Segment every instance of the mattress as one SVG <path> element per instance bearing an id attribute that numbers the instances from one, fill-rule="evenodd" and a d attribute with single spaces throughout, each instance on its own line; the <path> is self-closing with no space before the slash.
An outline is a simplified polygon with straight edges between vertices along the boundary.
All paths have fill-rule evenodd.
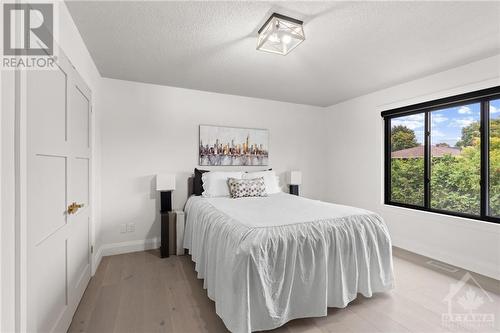
<path id="1" fill-rule="evenodd" d="M 230 331 L 237 333 L 273 329 L 295 318 L 326 316 L 328 307 L 344 307 L 360 293 L 369 298 L 374 292 L 386 292 L 394 287 L 391 241 L 387 228 L 380 215 L 358 208 L 322 202 L 282 193 L 265 197 L 240 199 L 191 197 L 186 204 L 186 224 L 184 245 L 192 256 L 198 276 L 203 279 L 209 298 L 215 301 L 216 311 Z"/>

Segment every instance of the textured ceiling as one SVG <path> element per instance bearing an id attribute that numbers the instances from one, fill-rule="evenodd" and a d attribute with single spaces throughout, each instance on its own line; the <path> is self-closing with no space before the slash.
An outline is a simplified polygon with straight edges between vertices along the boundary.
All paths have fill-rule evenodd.
<path id="1" fill-rule="evenodd" d="M 102 76 L 106 77 L 298 103 L 325 106 L 436 72 L 500 53 L 500 2 L 184 2 L 136 1 L 116 2 L 71 1 L 66 4 Z M 303 20 L 307 40 L 286 56 L 255 51 L 257 30 L 273 11 Z"/>

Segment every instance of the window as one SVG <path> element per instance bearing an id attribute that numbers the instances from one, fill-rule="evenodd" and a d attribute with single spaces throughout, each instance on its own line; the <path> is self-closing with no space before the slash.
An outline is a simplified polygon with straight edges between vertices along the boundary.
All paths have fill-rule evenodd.
<path id="1" fill-rule="evenodd" d="M 387 204 L 500 223 L 500 86 L 479 91 L 382 112 L 385 123 L 385 203 Z"/>
<path id="2" fill-rule="evenodd" d="M 431 164 L 430 171 L 430 207 L 435 209 L 475 215 L 480 215 L 480 133 L 479 129 L 480 119 L 480 103 L 475 103 L 442 109 L 430 112 L 431 129 L 430 134 L 430 160 Z"/>
<path id="3" fill-rule="evenodd" d="M 391 199 L 395 202 L 419 206 L 424 206 L 424 162 L 423 158 L 424 148 L 424 114 L 417 114 L 415 115 L 405 116 L 392 119 L 391 124 Z"/>

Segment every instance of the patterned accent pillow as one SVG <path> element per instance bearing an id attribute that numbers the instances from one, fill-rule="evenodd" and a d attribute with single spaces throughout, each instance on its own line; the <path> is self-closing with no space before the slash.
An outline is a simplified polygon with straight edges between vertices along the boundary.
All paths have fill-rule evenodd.
<path id="1" fill-rule="evenodd" d="M 246 179 L 228 178 L 229 191 L 232 198 L 253 197 L 262 197 L 267 196 L 266 187 L 263 176 L 258 178 L 250 179 Z"/>

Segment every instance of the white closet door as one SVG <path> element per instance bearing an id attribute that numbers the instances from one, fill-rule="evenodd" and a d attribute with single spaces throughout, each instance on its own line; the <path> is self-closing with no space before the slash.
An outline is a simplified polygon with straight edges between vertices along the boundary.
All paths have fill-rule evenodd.
<path id="1" fill-rule="evenodd" d="M 90 92 L 62 52 L 60 52 L 56 70 L 27 71 L 25 75 L 25 94 L 27 122 L 27 234 L 27 314 L 28 330 L 34 332 L 66 332 L 79 301 L 90 278 L 90 221 Z"/>
<path id="2" fill-rule="evenodd" d="M 90 174 L 91 170 L 90 153 L 90 114 L 91 110 L 90 97 L 90 92 L 81 79 L 77 75 L 68 90 L 68 100 L 72 110 L 68 120 L 69 127 L 68 138 L 70 143 L 71 155 L 69 162 L 70 169 L 68 184 L 68 194 L 71 199 L 70 202 L 81 206 L 76 213 L 70 215 L 70 233 L 68 245 L 68 274 L 70 302 L 73 306 L 72 316 L 90 279 L 90 221 Z"/>

